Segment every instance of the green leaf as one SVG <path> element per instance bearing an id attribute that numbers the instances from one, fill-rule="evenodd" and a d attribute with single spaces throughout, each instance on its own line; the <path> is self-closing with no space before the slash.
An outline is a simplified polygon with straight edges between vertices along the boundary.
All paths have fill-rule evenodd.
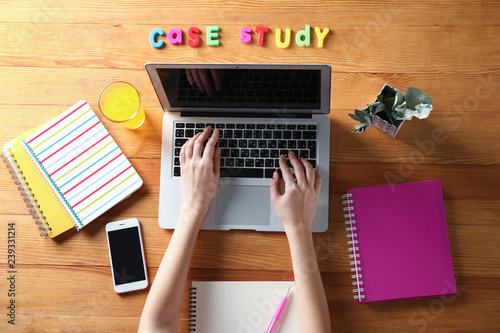
<path id="1" fill-rule="evenodd" d="M 406 97 L 407 107 L 412 110 L 415 110 L 415 106 L 420 103 L 417 102 L 417 96 L 422 93 L 419 89 L 412 87 L 411 87 L 407 89 L 406 93 Z"/>
<path id="2" fill-rule="evenodd" d="M 368 114 L 367 116 L 369 119 L 370 123 L 373 123 L 374 119 L 374 115 L 372 114 Z"/>
<path id="3" fill-rule="evenodd" d="M 391 112 L 393 109 L 394 102 L 395 100 L 395 95 L 394 97 L 390 97 L 385 99 L 384 101 L 385 107 L 386 112 Z"/>
<path id="4" fill-rule="evenodd" d="M 394 104 L 392 108 L 394 110 L 400 105 L 404 103 L 405 99 L 404 95 L 399 91 L 396 92 L 395 100 Z"/>
<path id="5" fill-rule="evenodd" d="M 381 104 L 383 103 L 379 104 L 376 108 L 374 112 L 375 114 L 384 110 L 385 108 L 385 104 Z"/>
<path id="6" fill-rule="evenodd" d="M 363 133 L 365 131 L 366 127 L 366 125 L 364 124 L 358 124 L 356 125 L 355 126 L 355 130 L 351 133 Z"/>
<path id="7" fill-rule="evenodd" d="M 428 104 L 428 105 L 432 104 L 433 100 L 424 92 L 422 92 L 416 96 L 416 105 L 421 104 Z"/>
<path id="8" fill-rule="evenodd" d="M 367 126 L 372 127 L 373 120 L 373 116 L 372 115 L 367 115 L 364 120 L 364 122 Z M 371 116 L 371 119 L 370 117 Z"/>
<path id="9" fill-rule="evenodd" d="M 362 120 L 362 118 L 354 114 L 349 114 L 350 117 L 355 120 L 361 122 Z"/>
<path id="10" fill-rule="evenodd" d="M 364 119 L 365 116 L 369 114 L 367 112 L 362 110 L 357 110 L 356 108 L 355 113 L 355 115 L 363 119 Z"/>

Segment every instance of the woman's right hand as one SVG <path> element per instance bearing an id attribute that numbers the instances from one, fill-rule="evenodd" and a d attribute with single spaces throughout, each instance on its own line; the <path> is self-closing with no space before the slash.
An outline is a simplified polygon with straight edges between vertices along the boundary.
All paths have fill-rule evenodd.
<path id="1" fill-rule="evenodd" d="M 312 224 L 319 199 L 322 181 L 318 172 L 314 170 L 309 162 L 303 158 L 297 159 L 293 152 L 289 152 L 289 159 L 294 170 L 296 181 L 286 162 L 285 156 L 281 154 L 279 162 L 283 177 L 285 188 L 282 194 L 280 187 L 280 177 L 278 172 L 275 172 L 270 186 L 271 190 L 271 200 L 274 207 L 285 228 L 286 233 L 293 231 L 306 232 L 311 232 L 312 228 Z"/>

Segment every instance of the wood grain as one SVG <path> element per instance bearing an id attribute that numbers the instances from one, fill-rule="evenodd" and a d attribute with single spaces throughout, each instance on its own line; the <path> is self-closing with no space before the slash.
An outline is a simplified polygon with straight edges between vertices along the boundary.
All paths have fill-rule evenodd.
<path id="1" fill-rule="evenodd" d="M 3 6 L 9 15 L 1 18 L 0 22 L 45 22 L 45 17 L 50 17 L 50 22 L 89 24 L 106 22 L 116 24 L 130 23 L 143 24 L 151 22 L 165 24 L 165 17 L 175 17 L 178 24 L 193 25 L 212 24 L 214 20 L 224 23 L 236 22 L 238 18 L 245 18 L 245 22 L 240 22 L 246 25 L 257 20 L 263 24 L 290 25 L 293 21 L 284 20 L 275 14 L 278 12 L 293 17 L 301 12 L 309 14 L 304 18 L 313 21 L 327 21 L 342 25 L 355 24 L 372 26 L 377 25 L 398 25 L 419 26 L 439 24 L 444 25 L 477 26 L 498 24 L 500 15 L 498 2 L 494 0 L 475 2 L 464 0 L 439 0 L 431 2 L 414 2 L 404 3 L 393 0 L 357 1 L 347 2 L 339 0 L 334 1 L 330 0 L 319 2 L 312 0 L 290 0 L 284 3 L 261 0 L 252 0 L 241 2 L 210 1 L 204 0 L 193 3 L 186 3 L 181 0 L 169 1 L 170 6 L 166 7 L 162 0 L 152 0 L 145 3 L 140 0 L 117 1 L 103 3 L 96 0 L 82 0 L 77 3 L 66 3 L 59 0 L 42 0 L 35 3 L 25 0 L 20 0 L 15 2 L 4 1 Z M 400 19 L 405 13 L 411 13 L 411 19 Z M 104 21 L 102 16 L 95 15 L 96 11 L 107 14 Z"/>
<path id="2" fill-rule="evenodd" d="M 128 80 L 139 89 L 147 118 L 145 125 L 135 132 L 110 123 L 98 111 L 98 115 L 143 179 L 143 188 L 80 231 L 72 230 L 53 240 L 41 238 L 5 167 L 0 170 L 0 275 L 1 332 L 136 332 L 147 290 L 120 296 L 113 291 L 105 233 L 106 222 L 135 217 L 141 220 L 149 277 L 152 281 L 173 232 L 158 227 L 162 118 L 164 114 L 143 65 L 148 62 L 243 63 L 323 63 L 332 66 L 330 185 L 329 231 L 314 235 L 315 248 L 327 296 L 334 332 L 407 332 L 497 332 L 500 325 L 500 228 L 499 224 L 500 208 L 500 115 L 500 1 L 446 0 L 407 2 L 388 0 L 324 1 L 302 0 L 195 1 L 129 0 L 64 2 L 60 0 L 0 1 L 0 116 L 0 143 L 4 143 L 61 113 L 80 99 L 86 99 L 96 111 L 99 92 L 109 81 Z M 352 188 L 440 178 L 442 182 L 449 237 L 458 291 L 453 297 L 358 304 L 353 298 L 341 195 Z M 285 234 L 244 231 L 200 231 L 194 252 L 184 296 L 180 332 L 187 332 L 187 290 L 194 280 L 294 280 L 288 245 Z M 395 139 L 373 128 L 359 136 L 351 133 L 354 123 L 347 115 L 373 101 L 385 82 L 403 91 L 414 85 L 434 98 L 434 110 L 428 119 L 407 121 Z M 202 43 L 197 49 L 184 45 L 153 49 L 148 42 L 151 29 L 187 28 L 197 25 L 202 31 Z M 291 28 L 294 34 L 307 24 L 331 30 L 322 49 L 313 34 L 311 47 L 300 48 L 293 42 L 287 50 L 278 49 L 274 41 L 276 28 Z M 7 324 L 9 278 L 7 260 L 9 223 L 16 223 L 16 327 Z M 270 27 L 264 47 L 239 43 L 239 30 L 246 25 L 253 29 L 259 25 Z M 221 26 L 221 47 L 207 47 L 204 30 L 208 24 Z"/>
<path id="3" fill-rule="evenodd" d="M 82 33 L 82 24 L 68 24 L 50 23 L 42 30 L 34 28 L 32 23 L 18 23 L 27 31 L 19 35 L 19 30 L 10 23 L 0 23 L 0 30 L 5 31 L 6 38 L 0 45 L 0 60 L 7 65 L 58 67 L 141 68 L 146 62 L 160 62 L 167 57 L 169 62 L 203 62 L 208 57 L 215 62 L 249 62 L 275 62 L 278 56 L 281 63 L 304 63 L 304 59 L 310 59 L 317 63 L 328 63 L 337 72 L 360 72 L 399 73 L 403 67 L 405 73 L 478 73 L 482 74 L 499 73 L 500 26 L 449 26 L 433 25 L 419 27 L 419 34 L 415 34 L 415 27 L 378 25 L 374 27 L 354 25 L 342 26 L 332 25 L 329 21 L 316 23 L 320 28 L 329 27 L 333 32 L 327 35 L 324 48 L 317 48 L 317 39 L 313 34 L 310 47 L 299 47 L 293 40 L 287 49 L 279 49 L 275 44 L 277 26 L 269 25 L 270 30 L 262 47 L 257 46 L 255 41 L 248 44 L 242 44 L 239 39 L 242 26 L 236 22 L 222 26 L 220 32 L 220 47 L 206 47 L 206 32 L 200 34 L 202 47 L 192 48 L 186 44 L 173 46 L 167 43 L 164 49 L 159 50 L 149 46 L 149 35 L 152 29 L 159 27 L 168 30 L 174 27 L 186 30 L 191 26 L 176 24 L 176 18 L 166 19 L 175 26 L 125 24 L 121 25 L 103 24 L 89 24 Z M 293 35 L 304 28 L 310 21 L 292 26 Z M 455 54 L 460 54 L 454 62 L 448 62 Z M 101 38 L 103 30 L 107 32 L 107 38 Z M 390 49 L 390 61 L 387 61 L 387 49 Z M 477 47 L 487 42 L 488 48 Z M 37 55 L 36 59 L 32 57 L 34 51 Z M 200 26 L 201 31 L 207 26 Z M 411 51 L 412 57 L 406 56 Z"/>

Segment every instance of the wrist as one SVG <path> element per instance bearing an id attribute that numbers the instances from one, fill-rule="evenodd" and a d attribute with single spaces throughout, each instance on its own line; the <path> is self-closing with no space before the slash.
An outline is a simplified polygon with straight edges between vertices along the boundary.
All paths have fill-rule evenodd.
<path id="1" fill-rule="evenodd" d="M 289 241 L 290 244 L 312 244 L 312 232 L 310 227 L 303 226 L 297 225 L 292 225 L 291 227 L 285 228 L 285 232 Z"/>
<path id="2" fill-rule="evenodd" d="M 308 223 L 302 220 L 291 220 L 287 221 L 284 221 L 284 226 L 286 234 L 291 236 L 298 235 L 311 234 L 312 232 L 312 226 Z"/>
<path id="3" fill-rule="evenodd" d="M 206 211 L 201 211 L 192 207 L 187 206 L 183 205 L 181 209 L 180 219 L 184 225 L 185 224 L 194 225 L 200 227 L 206 213 Z"/>

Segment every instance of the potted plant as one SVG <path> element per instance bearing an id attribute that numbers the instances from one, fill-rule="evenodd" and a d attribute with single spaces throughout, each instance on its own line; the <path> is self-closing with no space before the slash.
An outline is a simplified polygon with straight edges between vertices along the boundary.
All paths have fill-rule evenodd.
<path id="1" fill-rule="evenodd" d="M 405 94 L 389 85 L 385 84 L 374 102 L 369 104 L 364 108 L 360 110 L 355 109 L 355 113 L 348 116 L 361 123 L 356 125 L 353 133 L 363 133 L 367 127 L 376 127 L 394 137 L 395 137 L 405 120 L 411 120 L 414 116 L 420 119 L 427 118 L 433 108 L 431 104 L 433 101 L 425 92 L 413 87 L 408 88 Z"/>

